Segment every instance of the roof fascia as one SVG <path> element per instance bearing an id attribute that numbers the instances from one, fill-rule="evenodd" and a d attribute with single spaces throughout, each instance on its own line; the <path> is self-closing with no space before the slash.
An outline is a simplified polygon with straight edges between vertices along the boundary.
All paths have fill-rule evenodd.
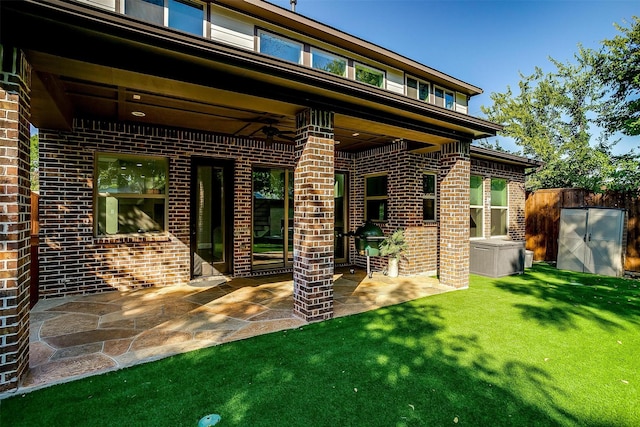
<path id="1" fill-rule="evenodd" d="M 538 160 L 525 157 L 506 152 L 495 150 L 493 150 L 482 147 L 472 145 L 470 153 L 471 157 L 486 159 L 506 163 L 518 165 L 525 167 L 539 167 L 545 164 Z"/>

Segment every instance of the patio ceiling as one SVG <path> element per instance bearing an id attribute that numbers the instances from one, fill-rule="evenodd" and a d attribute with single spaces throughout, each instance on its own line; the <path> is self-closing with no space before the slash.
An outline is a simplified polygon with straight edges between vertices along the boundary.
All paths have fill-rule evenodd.
<path id="1" fill-rule="evenodd" d="M 415 149 L 428 151 L 458 139 L 474 139 L 495 134 L 499 126 L 480 119 L 454 112 L 306 67 L 223 45 L 201 38 L 139 22 L 124 16 L 76 4 L 52 0 L 36 1 L 27 0 L 19 2 L 4 2 L 1 35 L 3 46 L 15 46 L 24 49 L 33 68 L 31 124 L 39 128 L 69 130 L 74 117 L 167 126 L 243 137 L 266 138 L 263 128 L 270 125 L 290 137 L 295 132 L 295 113 L 309 107 L 335 111 L 335 138 L 338 150 L 354 152 L 407 139 Z M 274 141 L 291 142 L 276 135 Z M 24 32 L 24 28 L 39 29 Z"/>

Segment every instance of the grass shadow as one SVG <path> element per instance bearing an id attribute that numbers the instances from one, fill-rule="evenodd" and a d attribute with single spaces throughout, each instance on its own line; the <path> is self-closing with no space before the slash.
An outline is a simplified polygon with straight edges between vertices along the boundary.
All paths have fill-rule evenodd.
<path id="1" fill-rule="evenodd" d="M 622 326 L 618 319 L 623 319 L 636 325 L 640 325 L 640 282 L 636 280 L 602 276 L 559 270 L 545 263 L 537 263 L 520 276 L 509 276 L 495 281 L 495 286 L 500 289 L 519 296 L 529 296 L 534 298 L 515 304 L 524 319 L 537 321 L 539 324 L 564 330 L 578 328 L 578 319 L 586 319 L 597 323 L 604 329 L 613 330 Z"/>
<path id="2" fill-rule="evenodd" d="M 0 424 L 17 427 L 38 424 L 63 426 L 124 425 L 195 426 L 200 418 L 211 413 L 221 414 L 223 426 L 428 426 L 432 425 L 551 426 L 631 426 L 640 423 L 633 396 L 637 396 L 640 371 L 634 349 L 640 344 L 633 330 L 612 338 L 612 343 L 592 342 L 609 339 L 610 333 L 579 329 L 584 325 L 572 317 L 585 315 L 607 303 L 597 302 L 575 307 L 576 311 L 566 316 L 553 309 L 543 312 L 528 311 L 532 318 L 522 317 L 536 301 L 570 306 L 575 296 L 539 283 L 554 276 L 544 268 L 525 277 L 509 277 L 497 281 L 474 278 L 469 289 L 437 295 L 360 314 L 340 318 L 182 354 L 167 359 L 51 387 L 0 401 Z M 626 331 L 638 319 L 623 309 L 622 318 L 614 319 L 614 310 L 589 321 L 600 329 L 606 319 L 616 331 Z M 566 324 L 564 329 L 547 326 L 553 322 Z"/>

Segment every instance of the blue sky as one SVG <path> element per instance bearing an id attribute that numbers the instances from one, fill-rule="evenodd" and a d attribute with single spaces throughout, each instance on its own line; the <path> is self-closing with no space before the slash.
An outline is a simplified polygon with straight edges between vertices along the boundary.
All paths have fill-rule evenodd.
<path id="1" fill-rule="evenodd" d="M 469 114 L 482 117 L 480 106 L 492 103 L 489 96 L 492 92 L 505 92 L 508 85 L 517 90 L 520 74 L 531 74 L 537 65 L 549 73 L 555 69 L 547 58 L 566 62 L 572 59 L 580 44 L 588 48 L 598 48 L 602 40 L 612 38 L 620 33 L 614 28 L 614 22 L 627 27 L 633 15 L 640 16 L 640 0 L 502 0 L 297 0 L 296 12 L 386 48 L 479 87 L 484 90 L 484 94 L 471 98 Z M 640 137 L 626 138 L 617 145 L 615 153 L 627 152 L 640 144 Z M 290 9 L 290 0 L 268 0 L 272 3 Z M 510 150 L 517 150 L 518 146 L 502 138 L 501 145 Z"/>

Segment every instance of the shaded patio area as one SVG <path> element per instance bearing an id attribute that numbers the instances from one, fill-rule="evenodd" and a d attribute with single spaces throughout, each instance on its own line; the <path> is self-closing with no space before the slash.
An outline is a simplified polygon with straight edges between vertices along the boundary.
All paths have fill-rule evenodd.
<path id="1" fill-rule="evenodd" d="M 30 329 L 30 371 L 16 392 L 23 392 L 50 385 L 155 360 L 176 354 L 254 336 L 302 326 L 307 322 L 293 316 L 293 283 L 291 274 L 249 278 L 218 278 L 207 281 L 194 281 L 187 285 L 145 289 L 127 292 L 114 292 L 84 296 L 73 296 L 39 301 L 31 312 Z M 370 279 L 364 269 L 356 269 L 352 275 L 348 268 L 337 268 L 334 277 L 334 317 L 341 317 L 448 291 L 436 278 L 421 275 L 392 278 L 376 272 Z"/>

